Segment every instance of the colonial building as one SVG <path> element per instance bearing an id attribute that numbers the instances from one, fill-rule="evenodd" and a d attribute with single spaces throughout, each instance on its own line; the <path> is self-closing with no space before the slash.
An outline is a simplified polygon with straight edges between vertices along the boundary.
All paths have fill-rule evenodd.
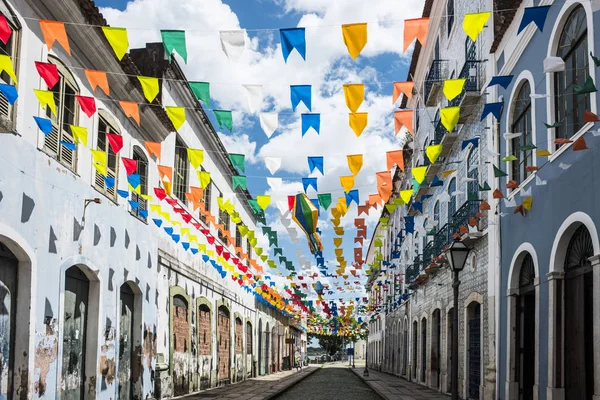
<path id="1" fill-rule="evenodd" d="M 280 311 L 265 304 L 237 280 L 229 279 L 206 254 L 193 252 L 197 247 L 220 248 L 256 277 L 263 263 L 253 255 L 251 242 L 238 228 L 256 229 L 256 217 L 248 203 L 249 193 L 232 187 L 232 175 L 237 173 L 216 133 L 176 61 L 168 62 L 162 44 L 151 44 L 118 60 L 99 27 L 107 24 L 91 0 L 1 0 L 0 9 L 13 32 L 1 52 L 10 57 L 18 81 L 18 100 L 12 105 L 0 95 L 1 132 L 0 137 L 0 300 L 4 310 L 0 316 L 0 398 L 127 399 L 166 398 L 281 370 L 294 350 L 287 343 L 305 343 L 306 338 Z M 39 78 L 35 61 L 56 66 L 59 78 L 52 90 L 57 110 L 40 105 L 33 90 L 48 90 L 46 81 Z M 189 198 L 190 187 L 200 187 L 199 178 L 188 157 L 187 148 L 206 150 L 202 168 L 212 177 L 198 201 L 200 210 Z M 163 203 L 160 220 L 147 210 L 161 204 L 153 191 L 164 183 L 156 166 L 173 169 L 171 202 L 178 210 Z M 65 21 L 70 50 L 59 40 L 48 50 L 38 20 Z M 160 78 L 158 99 L 148 105 L 137 75 Z M 176 131 L 162 106 L 186 107 L 187 121 Z M 108 71 L 109 92 L 89 85 L 86 70 Z M 105 151 L 107 180 L 95 170 L 90 150 Z M 95 97 L 97 113 L 85 113 L 75 96 Z M 140 103 L 140 119 L 125 113 L 118 100 Z M 226 198 L 235 206 L 237 224 L 218 204 Z M 52 127 L 46 136 L 32 117 L 50 118 Z M 70 125 L 88 129 L 84 140 L 74 140 Z M 182 213 L 207 234 L 185 229 Z M 149 154 L 144 141 L 162 143 L 158 154 Z M 129 173 L 139 175 L 138 191 L 130 190 Z M 115 151 L 108 135 L 122 139 L 122 150 Z M 127 172 L 123 159 L 135 160 L 135 171 Z M 4 83 L 17 84 L 5 71 L 0 77 Z"/>
<path id="2" fill-rule="evenodd" d="M 600 397 L 600 346 L 597 338 L 600 331 L 600 281 L 598 223 L 600 216 L 596 201 L 597 162 L 600 151 L 594 116 L 586 117 L 586 112 L 598 113 L 598 98 L 594 88 L 585 90 L 592 81 L 597 86 L 598 76 L 594 56 L 600 52 L 595 29 L 599 20 L 596 3 L 586 1 L 548 2 L 547 16 L 542 33 L 533 22 L 520 31 L 520 22 L 529 2 L 511 1 L 511 22 L 495 41 L 491 50 L 495 76 L 512 76 L 509 86 L 494 86 L 492 95 L 504 98 L 504 111 L 500 124 L 498 151 L 502 157 L 513 155 L 512 160 L 500 164 L 508 176 L 499 179 L 496 185 L 505 197 L 500 205 L 501 257 L 500 301 L 498 334 L 499 399 L 591 399 Z M 530 209 L 517 208 L 528 198 L 532 201 Z"/>

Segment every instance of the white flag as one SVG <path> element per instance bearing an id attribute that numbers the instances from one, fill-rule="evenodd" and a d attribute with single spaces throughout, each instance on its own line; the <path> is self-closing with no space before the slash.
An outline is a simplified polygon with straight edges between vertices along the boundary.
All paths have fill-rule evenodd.
<path id="1" fill-rule="evenodd" d="M 510 199 L 504 198 L 504 204 L 506 208 L 512 208 L 516 207 L 516 202 L 514 198 Z"/>
<path id="2" fill-rule="evenodd" d="M 548 57 L 543 61 L 544 73 L 558 72 L 565 71 L 566 68 L 564 60 L 560 57 Z"/>
<path id="3" fill-rule="evenodd" d="M 229 31 L 220 31 L 220 37 L 222 48 L 223 50 L 230 60 L 235 61 L 239 60 L 245 49 L 245 30 L 233 30 Z"/>
<path id="4" fill-rule="evenodd" d="M 268 184 L 273 191 L 276 192 L 280 192 L 283 183 L 281 178 L 267 177 L 266 179 Z"/>
<path id="5" fill-rule="evenodd" d="M 270 138 L 275 131 L 278 127 L 278 113 L 272 112 L 265 112 L 260 114 L 260 123 L 261 127 L 268 138 Z"/>
<path id="6" fill-rule="evenodd" d="M 242 85 L 245 89 L 247 98 L 248 99 L 249 109 L 251 113 L 255 113 L 256 111 L 260 110 L 262 104 L 263 98 L 262 85 Z"/>
<path id="7" fill-rule="evenodd" d="M 264 158 L 266 167 L 270 172 L 273 175 L 278 171 L 281 165 L 281 158 L 279 157 L 266 157 Z"/>
<path id="8" fill-rule="evenodd" d="M 504 132 L 503 136 L 505 140 L 509 140 L 517 138 L 521 136 L 522 136 L 522 132 L 518 133 L 507 133 L 509 132 L 505 133 Z"/>

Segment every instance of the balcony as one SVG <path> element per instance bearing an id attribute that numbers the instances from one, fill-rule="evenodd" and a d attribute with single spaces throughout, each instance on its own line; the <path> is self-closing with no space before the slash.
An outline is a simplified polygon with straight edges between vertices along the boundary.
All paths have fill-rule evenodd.
<path id="1" fill-rule="evenodd" d="M 483 232 L 487 227 L 487 218 L 477 218 L 477 216 L 480 212 L 480 206 L 481 200 L 468 200 L 453 215 L 450 226 L 452 237 L 458 233 L 465 244 L 470 245 L 483 236 Z"/>
<path id="2" fill-rule="evenodd" d="M 458 78 L 464 78 L 466 80 L 463 92 L 449 103 L 449 106 L 459 106 L 461 111 L 458 123 L 461 124 L 465 124 L 475 110 L 475 108 L 481 97 L 481 91 L 485 74 L 483 70 L 484 65 L 481 61 L 475 60 L 467 60 L 464 65 Z"/>
<path id="3" fill-rule="evenodd" d="M 448 74 L 448 60 L 433 60 L 425 79 L 424 90 L 424 97 L 427 106 L 431 107 L 437 105 L 439 101 L 439 97 L 443 85 L 443 81 Z"/>
<path id="4" fill-rule="evenodd" d="M 454 144 L 458 138 L 458 132 L 456 128 L 451 132 L 448 132 L 442 123 L 440 118 L 436 123 L 434 132 L 435 136 L 435 143 L 443 145 L 441 155 L 440 153 L 440 158 L 446 157 L 450 152 Z M 462 107 L 461 109 L 461 115 L 462 113 Z"/>

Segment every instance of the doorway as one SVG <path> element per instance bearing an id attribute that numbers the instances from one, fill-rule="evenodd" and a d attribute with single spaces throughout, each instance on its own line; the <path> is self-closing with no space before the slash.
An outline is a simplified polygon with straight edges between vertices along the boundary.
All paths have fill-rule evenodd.
<path id="1" fill-rule="evenodd" d="M 231 342 L 231 330 L 229 310 L 224 306 L 220 306 L 218 310 L 218 347 L 218 376 L 219 382 L 227 384 L 230 383 L 230 366 L 231 348 L 230 350 Z"/>
<path id="2" fill-rule="evenodd" d="M 427 370 L 427 321 L 424 317 L 421 322 L 421 371 L 420 382 L 426 382 Z"/>
<path id="3" fill-rule="evenodd" d="M 135 295 L 128 283 L 124 283 L 120 289 L 120 303 L 119 326 L 119 351 L 118 374 L 118 400 L 124 400 L 133 399 L 133 386 L 131 372 L 134 361 L 134 319 Z"/>
<path id="4" fill-rule="evenodd" d="M 468 391 L 468 399 L 473 400 L 479 400 L 480 396 L 481 374 L 481 305 L 478 303 L 473 303 L 468 308 L 468 313 L 469 317 L 468 324 Z"/>
<path id="5" fill-rule="evenodd" d="M 536 301 L 534 280 L 535 282 L 535 270 L 532 256 L 528 253 L 522 261 L 519 277 L 519 293 L 517 298 L 516 339 L 516 350 L 517 354 L 515 354 L 516 376 L 519 382 L 519 400 L 533 400 L 534 396 L 535 374 L 535 353 L 536 341 L 535 337 L 536 325 L 535 307 Z"/>
<path id="6" fill-rule="evenodd" d="M 15 346 L 17 303 L 18 273 L 18 260 L 11 251 L 0 242 L 0 397 L 8 400 L 12 399 L 14 380 Z"/>
<path id="7" fill-rule="evenodd" d="M 417 381 L 417 356 L 418 350 L 417 346 L 418 340 L 418 325 L 417 321 L 413 321 L 412 344 L 412 376 L 413 380 Z"/>
<path id="8" fill-rule="evenodd" d="M 432 337 L 431 346 L 432 350 L 431 359 L 431 367 L 432 381 L 431 383 L 433 387 L 440 389 L 441 359 L 441 311 L 437 308 L 432 315 Z"/>

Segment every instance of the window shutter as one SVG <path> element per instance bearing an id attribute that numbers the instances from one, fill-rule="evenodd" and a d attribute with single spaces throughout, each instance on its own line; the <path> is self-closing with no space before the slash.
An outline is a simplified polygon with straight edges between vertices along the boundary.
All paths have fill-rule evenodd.
<path id="1" fill-rule="evenodd" d="M 53 157 L 57 158 L 59 153 L 59 134 L 57 126 L 54 121 L 52 124 L 52 129 L 50 133 L 45 137 L 44 143 L 44 147 L 45 151 Z"/>
<path id="2" fill-rule="evenodd" d="M 74 171 L 75 169 L 75 152 L 59 144 L 59 161 L 69 168 Z M 61 136 L 60 140 L 69 143 L 74 143 L 74 140 L 71 134 L 62 129 L 61 130 Z"/>

